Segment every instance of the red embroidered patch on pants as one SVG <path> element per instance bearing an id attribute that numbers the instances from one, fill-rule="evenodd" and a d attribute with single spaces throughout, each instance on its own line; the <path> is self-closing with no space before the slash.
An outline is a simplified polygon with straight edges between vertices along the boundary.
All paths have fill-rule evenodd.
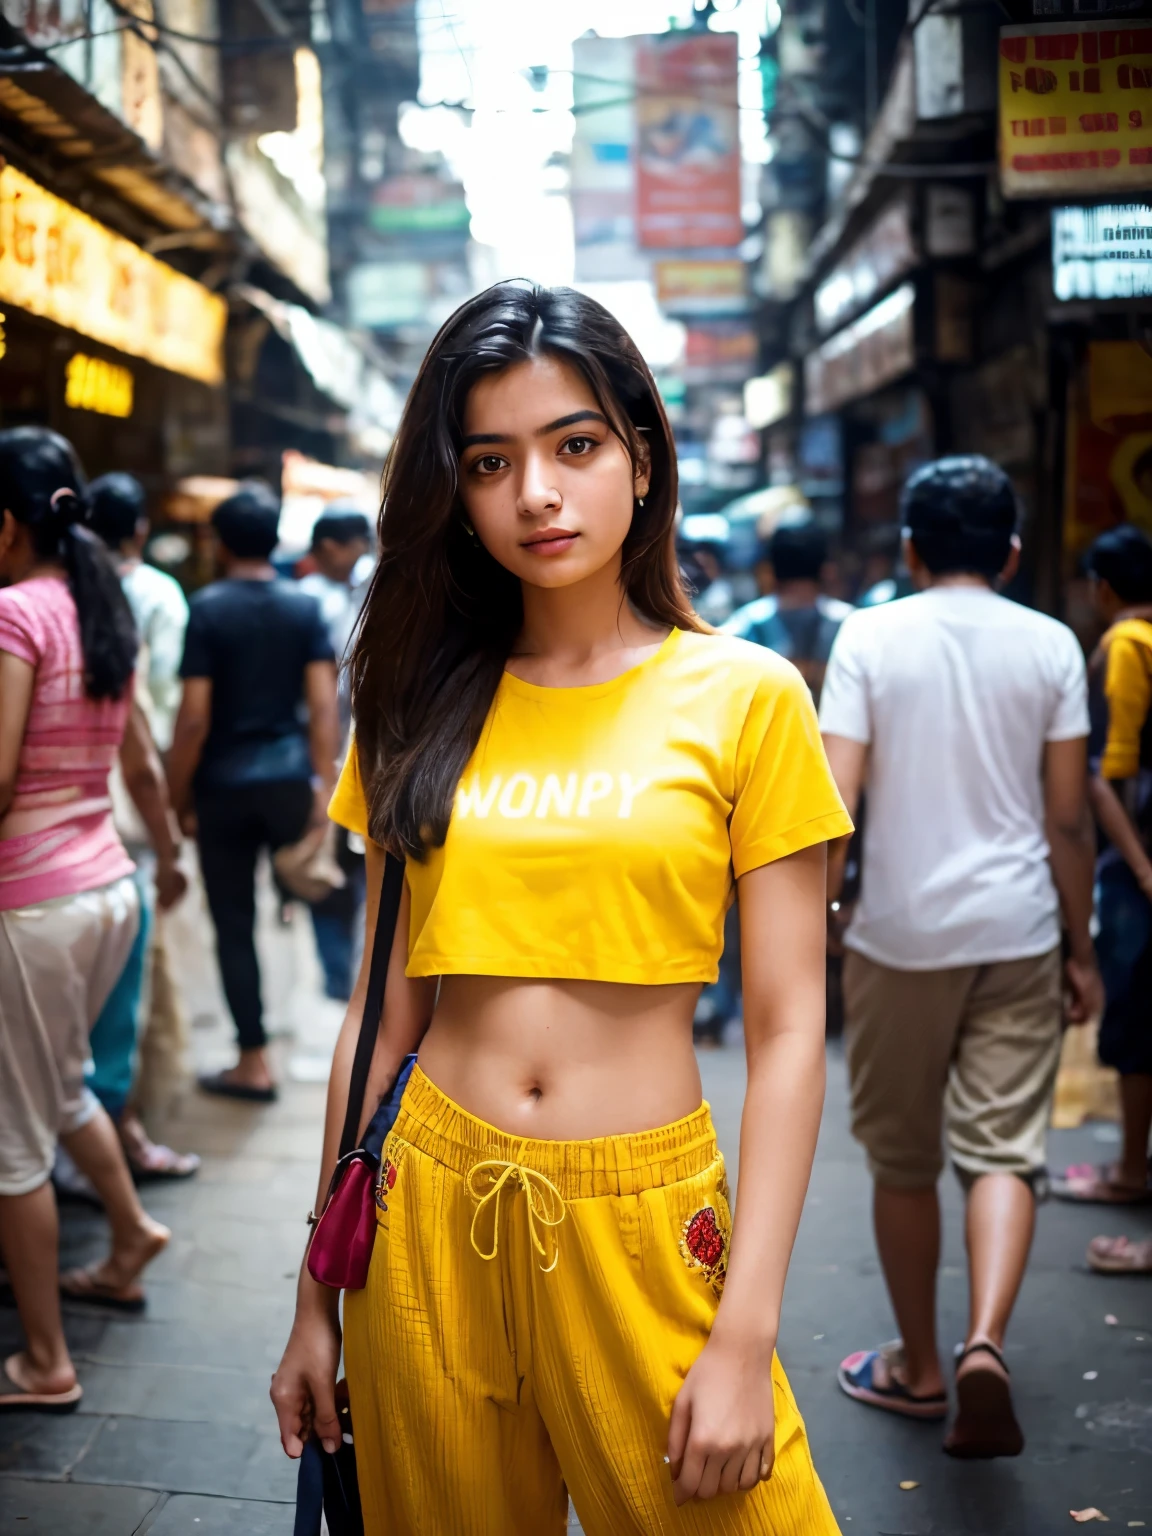
<path id="1" fill-rule="evenodd" d="M 715 1294 L 719 1296 L 726 1274 L 728 1240 L 718 1220 L 714 1207 L 704 1207 L 690 1216 L 684 1224 L 680 1241 L 680 1250 L 689 1267 L 700 1269 L 711 1284 Z"/>

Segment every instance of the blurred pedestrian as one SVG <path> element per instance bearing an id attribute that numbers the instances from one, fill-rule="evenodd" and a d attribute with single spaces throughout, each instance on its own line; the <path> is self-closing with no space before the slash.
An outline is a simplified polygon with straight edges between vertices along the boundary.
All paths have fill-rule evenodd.
<path id="1" fill-rule="evenodd" d="M 1152 670 L 1152 541 L 1137 528 L 1124 524 L 1098 538 L 1087 554 L 1096 609 L 1108 627 L 1089 664 L 1092 725 L 1090 794 L 1101 836 L 1097 868 L 1098 949 L 1106 996 L 1098 1043 L 1100 1061 L 1120 1074 L 1123 1141 L 1118 1162 L 1104 1167 L 1072 1167 L 1054 1187 L 1060 1198 L 1083 1202 L 1120 1205 L 1147 1204 L 1151 1199 L 1148 1148 L 1152 1117 Z M 1152 1270 L 1152 1243 L 1098 1237 L 1087 1255 L 1092 1267 L 1113 1271 Z"/>
<path id="2" fill-rule="evenodd" d="M 820 581 L 829 557 L 826 535 L 812 519 L 779 525 L 763 544 L 757 570 L 767 567 L 771 574 L 771 589 L 736 611 L 722 627 L 723 631 L 767 647 L 790 660 L 802 674 L 818 702 L 831 647 L 843 621 L 853 610 L 850 604 L 823 594 Z"/>
<path id="3" fill-rule="evenodd" d="M 332 812 L 372 841 L 369 891 L 396 894 L 396 938 L 382 1011 L 364 1018 L 371 1059 L 361 1125 L 393 1086 L 406 1054 L 419 1048 L 384 1155 L 367 1286 L 344 1294 L 344 1342 L 365 1530 L 563 1536 L 570 1491 L 591 1532 L 831 1535 L 837 1528 L 774 1348 L 784 1280 L 816 1142 L 824 1075 L 822 956 L 826 841 L 849 828 L 821 751 L 813 703 L 796 670 L 766 651 L 700 626 L 673 564 L 676 450 L 655 383 L 631 340 L 603 307 L 575 291 L 504 282 L 470 300 L 440 329 L 410 394 L 387 469 L 379 567 L 352 660 L 357 737 Z M 746 927 L 748 1076 L 736 1227 L 691 1041 L 691 1012 L 700 982 L 712 978 L 734 877 Z M 338 1295 L 303 1270 L 291 1338 L 272 1387 L 286 1451 L 298 1457 L 309 1434 L 336 1451 L 335 1374 L 341 1351 Z M 351 1008 L 333 1059 L 321 1189 L 335 1162 L 361 1020 Z M 384 881 L 384 844 L 406 858 L 406 879 Z"/>
<path id="4" fill-rule="evenodd" d="M 366 592 L 362 566 L 374 543 L 371 522 L 362 512 L 333 505 L 317 520 L 312 532 L 311 553 L 318 569 L 300 580 L 299 588 L 318 599 L 339 667 L 338 689 L 341 731 L 341 758 L 346 750 L 352 705 L 343 662 Z M 364 851 L 350 846 L 350 836 L 345 828 L 337 828 L 334 855 L 345 882 L 321 900 L 309 906 L 323 972 L 327 997 L 346 1002 L 352 994 L 356 956 L 356 929 L 365 897 Z"/>
<path id="5" fill-rule="evenodd" d="M 164 938 L 164 914 L 184 893 L 187 878 L 178 868 L 179 834 L 170 821 L 166 779 L 149 745 L 150 769 L 158 775 L 161 802 L 147 819 L 117 791 L 117 776 L 113 774 L 113 804 L 118 830 L 135 865 L 142 920 L 131 955 L 91 1033 L 94 1071 L 89 1084 L 115 1122 L 131 1168 L 136 1179 L 188 1178 L 199 1169 L 198 1155 L 178 1152 L 150 1139 L 131 1096 L 137 1074 L 141 1039 L 146 1030 L 154 1046 L 161 1035 L 179 1050 L 186 1036 Z M 177 581 L 142 560 L 149 530 L 144 489 L 135 476 L 112 472 L 93 481 L 89 487 L 89 525 L 111 551 L 140 636 L 136 694 L 154 747 L 163 752 L 169 746 L 180 693 L 179 670 L 189 605 Z M 57 1169 L 57 1181 L 68 1181 L 67 1165 Z M 71 1187 L 86 1194 L 85 1181 Z"/>
<path id="6" fill-rule="evenodd" d="M 145 561 L 143 554 L 150 532 L 144 488 L 134 476 L 124 473 L 109 473 L 90 482 L 90 525 L 113 554 L 122 586 L 137 625 L 145 667 L 137 679 L 137 694 L 147 717 L 153 739 L 161 754 L 169 749 L 181 689 L 179 672 L 188 617 L 188 604 L 181 586 L 174 578 Z"/>
<path id="7" fill-rule="evenodd" d="M 0 1243 L 26 1338 L 25 1349 L 4 1361 L 0 1408 L 73 1409 L 82 1395 L 61 1327 L 59 1293 L 132 1311 L 144 1306 L 138 1276 L 171 1235 L 142 1210 L 114 1125 L 84 1082 L 90 1030 L 131 951 L 140 919 L 131 862 L 113 828 L 107 778 L 130 724 L 137 637 L 129 608 L 104 547 L 81 526 L 86 512 L 82 474 L 69 443 L 42 427 L 0 430 L 0 1020 Z M 112 1243 L 108 1259 L 58 1277 L 58 1222 L 50 1175 L 58 1138 L 95 1187 L 111 1221 Z M 131 744 L 125 760 L 131 777 L 136 776 Z"/>
<path id="8" fill-rule="evenodd" d="M 335 777 L 338 739 L 334 653 L 317 601 L 276 576 L 269 558 L 278 540 L 279 500 L 268 486 L 253 481 L 219 504 L 212 519 L 227 575 L 193 596 L 181 672 L 184 683 L 168 764 L 173 805 L 196 831 L 225 994 L 237 1029 L 240 1053 L 236 1067 L 199 1079 L 203 1090 L 266 1103 L 277 1096 L 267 1057 L 259 968 L 255 945 L 255 882 L 258 856 L 296 843 L 310 826 L 323 822 Z"/>
<path id="9" fill-rule="evenodd" d="M 358 618 L 364 594 L 362 563 L 373 547 L 373 530 L 370 520 L 362 511 L 333 504 L 317 520 L 313 527 L 310 552 L 317 569 L 301 578 L 298 588 L 317 598 L 335 649 L 338 661 L 342 659 Z"/>
<path id="10" fill-rule="evenodd" d="M 723 631 L 767 647 L 790 660 L 804 678 L 818 704 L 831 647 L 843 621 L 853 610 L 850 603 L 825 595 L 821 589 L 828 562 L 827 537 L 811 517 L 793 513 L 786 522 L 776 524 L 762 541 L 755 568 L 762 596 L 738 609 L 722 627 Z M 699 1044 L 711 1033 L 717 1039 L 722 1032 L 724 1020 L 739 1013 L 740 986 L 739 915 L 733 910 L 725 921 L 725 951 L 721 961 L 719 981 L 714 988 L 706 988 L 697 1011 Z M 839 1034 L 842 1020 L 840 976 L 842 957 L 838 941 L 839 924 L 832 925 L 827 959 L 828 983 L 827 1026 L 830 1034 Z"/>
<path id="11" fill-rule="evenodd" d="M 876 1242 L 902 1338 L 895 1344 L 850 1355 L 840 1367 L 840 1384 L 855 1399 L 908 1416 L 943 1419 L 948 1405 L 936 1341 L 935 1290 L 940 1234 L 937 1182 L 943 1167 L 942 1133 L 965 1194 L 971 1306 L 966 1339 L 956 1366 L 958 1410 L 944 1448 L 962 1458 L 1018 1454 L 1023 1445 L 1003 1355 L 1004 1335 L 1025 1269 L 1034 1227 L 1035 1184 L 1044 1174 L 1045 1138 L 1060 1050 L 1063 979 L 1075 1021 L 1093 1016 L 1102 995 L 1091 939 L 1093 840 L 1086 800 L 1087 711 L 1084 661 L 1077 641 L 1064 625 L 996 595 L 1020 559 L 1015 492 L 1004 472 L 984 458 L 938 460 L 910 478 L 902 502 L 908 564 L 922 590 L 913 596 L 848 616 L 834 644 L 822 697 L 821 722 L 833 771 L 850 811 L 868 780 L 861 895 L 846 936 L 844 986 L 853 1132 L 865 1147 L 873 1177 Z M 837 896 L 844 847 L 832 861 L 829 896 Z M 1071 957 L 1061 965 L 1061 910 Z"/>

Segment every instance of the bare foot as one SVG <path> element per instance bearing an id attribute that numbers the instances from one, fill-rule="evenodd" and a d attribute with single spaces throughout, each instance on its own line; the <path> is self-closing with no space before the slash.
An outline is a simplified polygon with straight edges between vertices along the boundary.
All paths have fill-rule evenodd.
<path id="1" fill-rule="evenodd" d="M 1009 1373 L 998 1348 L 988 1340 L 970 1341 L 957 1366 L 956 1383 L 958 1406 L 957 1416 L 944 1442 L 944 1451 L 957 1458 L 978 1459 L 1019 1455 L 1024 1447 L 1024 1436 L 1015 1415 L 1011 1395 Z"/>

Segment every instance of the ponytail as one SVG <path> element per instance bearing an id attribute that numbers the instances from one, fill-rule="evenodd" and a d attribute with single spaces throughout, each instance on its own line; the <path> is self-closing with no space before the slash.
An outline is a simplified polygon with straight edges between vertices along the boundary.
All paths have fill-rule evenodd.
<path id="1" fill-rule="evenodd" d="M 77 612 L 85 671 L 85 693 L 93 699 L 120 699 L 134 672 L 139 644 L 135 624 L 111 557 L 100 541 L 82 525 L 89 515 L 82 472 L 71 445 L 59 434 L 43 428 L 22 427 L 0 431 L 0 508 L 10 509 L 17 521 L 28 525 L 37 557 L 62 563 Z"/>

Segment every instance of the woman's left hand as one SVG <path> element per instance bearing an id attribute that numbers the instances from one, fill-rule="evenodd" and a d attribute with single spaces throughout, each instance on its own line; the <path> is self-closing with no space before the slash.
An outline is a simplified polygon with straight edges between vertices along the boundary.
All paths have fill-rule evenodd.
<path id="1" fill-rule="evenodd" d="M 706 1499 L 721 1493 L 748 1490 L 770 1475 L 774 1457 L 774 1409 L 771 1346 L 739 1337 L 728 1337 L 715 1330 L 687 1376 L 674 1404 L 670 1424 L 668 1454 L 677 1506 L 693 1498 Z"/>

